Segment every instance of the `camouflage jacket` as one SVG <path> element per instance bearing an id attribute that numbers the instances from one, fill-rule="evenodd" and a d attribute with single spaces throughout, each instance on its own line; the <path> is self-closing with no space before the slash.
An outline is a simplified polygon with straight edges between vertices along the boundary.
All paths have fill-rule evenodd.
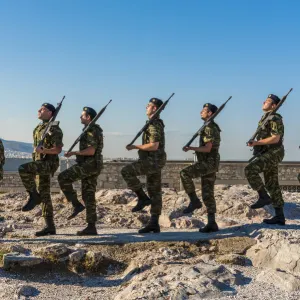
<path id="1" fill-rule="evenodd" d="M 79 149 L 80 151 L 92 146 L 96 150 L 94 155 L 92 156 L 77 156 L 77 162 L 79 163 L 84 162 L 96 167 L 100 170 L 102 168 L 103 162 L 102 152 L 103 146 L 103 131 L 99 125 L 98 124 L 94 124 L 94 125 L 90 127 L 88 131 L 82 136 L 80 140 Z"/>
<path id="2" fill-rule="evenodd" d="M 257 136 L 257 140 L 259 140 L 267 138 L 272 136 L 273 135 L 280 135 L 280 139 L 278 143 L 276 144 L 267 145 L 263 146 L 255 146 L 254 149 L 254 154 L 261 151 L 262 150 L 267 150 L 273 148 L 278 148 L 282 147 L 283 143 L 284 131 L 284 127 L 281 115 L 276 113 L 273 117 L 272 120 L 268 121 L 268 122 L 265 127 L 261 129 Z M 263 122 L 267 115 L 268 114 L 264 114 L 260 120 L 257 126 L 261 126 L 262 122 Z"/>
<path id="3" fill-rule="evenodd" d="M 0 140 L 0 168 L 1 166 L 2 168 L 5 163 L 5 157 L 4 148 L 2 140 Z"/>
<path id="4" fill-rule="evenodd" d="M 282 144 L 284 133 L 284 127 L 281 115 L 276 113 L 273 117 L 272 120 L 269 121 L 264 128 L 262 128 L 257 136 L 257 140 L 259 140 L 267 138 L 272 136 L 273 135 L 279 135 L 281 136 L 280 140 L 278 144 Z M 263 122 L 267 115 L 268 114 L 264 114 L 260 120 L 258 124 L 258 126 L 261 126 L 262 122 Z"/>
<path id="5" fill-rule="evenodd" d="M 51 127 L 51 129 L 49 133 L 46 137 L 44 141 L 43 147 L 47 149 L 54 148 L 52 147 L 59 146 L 63 146 L 62 139 L 63 139 L 63 135 L 62 131 L 58 125 L 56 125 Z M 35 146 L 36 148 L 40 141 L 48 123 L 49 122 L 40 122 L 36 127 L 33 132 L 34 148 Z M 59 164 L 59 160 L 58 155 L 51 155 L 49 154 L 45 155 L 34 152 L 33 155 L 33 159 L 34 161 L 38 160 L 51 161 Z"/>
<path id="6" fill-rule="evenodd" d="M 149 157 L 155 157 L 159 159 L 163 159 L 166 156 L 165 151 L 165 136 L 164 129 L 165 125 L 161 119 L 156 119 L 152 124 L 148 126 L 148 127 L 145 131 L 142 136 L 142 145 L 152 143 L 159 142 L 159 146 L 157 150 L 155 151 L 145 151 L 139 150 L 139 155 L 141 159 Z"/>
<path id="7" fill-rule="evenodd" d="M 219 148 L 221 139 L 220 136 L 221 129 L 219 127 L 213 120 L 212 122 L 204 128 L 200 134 L 199 145 L 199 147 L 204 146 L 205 146 L 206 143 L 211 142 L 212 144 L 212 148 L 210 152 L 208 153 L 200 152 L 196 152 L 197 158 L 199 162 L 204 159 L 208 159 L 210 157 L 214 159 L 218 159 L 219 157 Z"/>

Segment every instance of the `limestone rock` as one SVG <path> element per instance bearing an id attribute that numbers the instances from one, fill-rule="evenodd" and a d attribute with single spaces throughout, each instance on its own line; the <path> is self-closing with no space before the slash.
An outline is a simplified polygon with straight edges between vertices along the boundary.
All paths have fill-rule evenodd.
<path id="1" fill-rule="evenodd" d="M 265 270 L 261 272 L 261 273 L 257 275 L 256 280 L 259 281 L 271 284 L 273 284 L 277 287 L 281 289 L 289 292 L 293 291 L 297 291 L 300 290 L 300 278 L 299 276 L 295 276 L 292 274 L 287 273 L 282 271 L 270 270 Z"/>
<path id="2" fill-rule="evenodd" d="M 136 194 L 131 191 L 132 190 L 126 189 L 121 190 L 119 189 L 110 189 L 108 190 L 101 190 L 96 193 L 96 200 L 100 202 L 100 203 L 115 204 L 126 204 L 130 202 L 134 199 L 136 198 Z"/>
<path id="3" fill-rule="evenodd" d="M 9 270 L 16 269 L 22 267 L 30 267 L 35 266 L 42 263 L 44 259 L 30 255 L 25 255 L 18 253 L 9 253 L 3 255 L 3 267 L 5 270 Z"/>
<path id="4" fill-rule="evenodd" d="M 202 259 L 200 260 L 206 263 L 210 263 L 209 262 L 214 259 L 215 256 L 212 254 L 203 254 L 198 258 Z"/>
<path id="5" fill-rule="evenodd" d="M 94 272 L 98 272 L 104 274 L 107 272 L 107 269 L 112 262 L 112 260 L 106 257 L 100 252 L 88 251 L 85 256 L 84 260 L 83 265 L 86 271 Z"/>
<path id="6" fill-rule="evenodd" d="M 159 265 L 133 276 L 125 288 L 122 287 L 120 292 L 115 298 L 115 300 L 138 299 L 189 299 L 192 294 L 195 299 L 216 298 L 227 295 L 235 295 L 235 286 L 245 283 L 243 276 L 239 273 L 229 269 L 224 266 L 219 266 L 203 263 L 199 263 L 195 265 L 183 265 L 179 264 L 163 265 Z"/>
<path id="7" fill-rule="evenodd" d="M 62 262 L 67 260 L 68 259 L 68 255 L 70 252 L 70 250 L 63 244 L 54 244 L 41 248 L 40 248 L 34 251 L 34 254 L 40 256 L 49 262 Z"/>
<path id="8" fill-rule="evenodd" d="M 81 261 L 85 255 L 86 251 L 82 249 L 78 249 L 80 250 L 77 250 L 73 252 L 69 255 L 69 262 L 73 264 L 75 264 Z"/>
<path id="9" fill-rule="evenodd" d="M 78 273 L 82 271 L 82 262 L 85 256 L 86 251 L 82 249 L 80 249 L 75 251 L 70 254 L 69 253 L 69 257 L 68 266 L 70 270 L 76 273 Z"/>
<path id="10" fill-rule="evenodd" d="M 247 256 L 251 259 L 254 266 L 262 268 L 269 268 L 274 270 L 279 269 L 298 276 L 300 275 L 300 239 L 299 234 L 296 229 L 294 232 L 287 232 L 270 230 L 263 232 L 259 243 L 252 247 L 247 251 Z"/>

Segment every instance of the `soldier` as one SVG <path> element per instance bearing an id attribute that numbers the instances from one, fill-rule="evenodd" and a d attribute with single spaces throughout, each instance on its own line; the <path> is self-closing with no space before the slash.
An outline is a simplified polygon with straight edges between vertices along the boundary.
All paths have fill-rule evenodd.
<path id="1" fill-rule="evenodd" d="M 53 209 L 50 192 L 50 178 L 59 167 L 59 160 L 58 155 L 62 150 L 63 145 L 62 141 L 63 135 L 62 130 L 56 125 L 51 126 L 50 132 L 46 136 L 43 146 L 38 146 L 38 145 L 50 119 L 55 112 L 55 108 L 52 104 L 44 103 L 38 111 L 38 118 L 42 121 L 33 131 L 34 148 L 33 157 L 33 161 L 19 166 L 19 174 L 26 190 L 30 194 L 27 203 L 23 206 L 22 211 L 26 212 L 31 210 L 38 204 L 42 203 L 42 216 L 44 217 L 46 225 L 41 231 L 36 232 L 35 236 L 42 236 L 50 234 L 52 235 L 56 234 L 56 231 L 53 218 Z"/>
<path id="2" fill-rule="evenodd" d="M 245 169 L 245 175 L 251 187 L 258 192 L 258 201 L 251 206 L 252 209 L 262 208 L 266 205 L 272 204 L 275 209 L 275 216 L 270 219 L 264 219 L 263 222 L 269 224 L 274 224 L 285 225 L 285 220 L 283 208 L 284 204 L 281 191 L 278 180 L 278 164 L 283 160 L 284 154 L 283 138 L 284 134 L 284 127 L 282 119 L 282 116 L 276 113 L 272 119 L 267 124 L 259 133 L 257 137 L 257 141 L 248 144 L 249 147 L 254 147 L 254 152 L 258 153 L 255 159 L 248 164 Z M 259 122 L 259 126 L 264 120 L 270 111 L 272 111 L 280 101 L 279 97 L 273 94 L 270 94 L 263 104 L 262 109 L 265 113 Z M 265 186 L 259 174 L 259 173 L 263 173 L 265 180 Z M 268 195 L 267 191 L 269 192 L 270 196 Z"/>
<path id="3" fill-rule="evenodd" d="M 89 129 L 80 139 L 79 151 L 67 152 L 63 155 L 68 158 L 76 154 L 76 164 L 59 174 L 58 179 L 60 187 L 68 201 L 72 203 L 73 207 L 73 212 L 67 219 L 72 219 L 79 213 L 85 209 L 85 207 L 78 201 L 77 194 L 72 185 L 76 180 L 81 180 L 82 186 L 82 198 L 86 206 L 86 221 L 88 225 L 85 229 L 77 232 L 77 235 L 97 235 L 96 222 L 97 220 L 95 195 L 97 183 L 97 179 L 103 167 L 103 159 L 102 155 L 103 143 L 103 132 L 100 126 L 94 123 Z M 97 113 L 93 108 L 88 107 L 84 107 L 80 118 L 85 127 L 89 125 L 92 120 L 96 117 Z"/>
<path id="4" fill-rule="evenodd" d="M 193 178 L 201 177 L 202 197 L 205 205 L 207 209 L 208 221 L 207 225 L 199 230 L 201 232 L 206 233 L 219 231 L 218 226 L 215 220 L 216 206 L 216 202 L 214 196 L 214 186 L 216 178 L 216 173 L 218 170 L 220 158 L 219 152 L 220 140 L 220 133 L 221 131 L 218 125 L 213 121 L 206 125 L 200 135 L 199 147 L 184 147 L 185 152 L 191 150 L 196 152 L 198 162 L 197 162 L 192 165 L 181 170 L 180 175 L 183 186 L 190 199 L 190 202 L 187 208 L 182 211 L 186 214 L 191 213 L 195 210 L 201 208 L 202 204 L 196 194 Z M 218 109 L 214 104 L 206 103 L 200 113 L 202 120 L 207 121 Z"/>
<path id="5" fill-rule="evenodd" d="M 139 230 L 139 233 L 148 233 L 152 232 L 156 233 L 160 233 L 159 218 L 162 208 L 161 171 L 166 162 L 165 144 L 164 125 L 163 121 L 159 118 L 154 120 L 154 122 L 148 126 L 147 130 L 143 133 L 142 140 L 142 145 L 132 145 L 125 147 L 128 150 L 138 149 L 139 160 L 124 167 L 121 171 L 121 173 L 129 188 L 137 194 L 138 202 L 131 212 L 136 212 L 151 204 L 151 217 L 149 223 L 143 228 Z M 157 98 L 151 98 L 146 108 L 146 114 L 150 120 L 152 116 L 163 103 L 163 101 Z M 146 175 L 147 183 L 147 190 L 150 198 L 146 195 L 138 178 L 136 178 L 141 175 Z"/>
<path id="6" fill-rule="evenodd" d="M 0 182 L 3 178 L 3 167 L 5 163 L 5 156 L 3 143 L 1 139 L 0 140 Z"/>

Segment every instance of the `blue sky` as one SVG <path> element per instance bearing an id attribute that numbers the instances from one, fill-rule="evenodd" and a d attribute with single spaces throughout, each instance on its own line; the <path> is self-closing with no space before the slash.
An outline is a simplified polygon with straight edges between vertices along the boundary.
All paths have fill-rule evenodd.
<path id="1" fill-rule="evenodd" d="M 104 157 L 136 157 L 136 151 L 126 152 L 125 147 L 145 123 L 145 106 L 151 97 L 168 98 L 171 93 L 175 94 L 162 116 L 165 123 L 167 150 L 169 159 L 181 159 L 192 157 L 192 153 L 184 154 L 181 148 L 202 124 L 199 113 L 204 103 L 211 102 L 220 106 L 231 94 L 232 98 L 217 120 L 222 130 L 221 156 L 223 160 L 246 159 L 252 155 L 245 143 L 253 133 L 262 114 L 261 105 L 270 92 L 282 97 L 293 86 L 293 91 L 280 111 L 284 118 L 286 155 L 285 160 L 298 160 L 300 139 L 298 132 L 300 105 L 297 99 L 300 94 L 300 40 L 299 1 L 254 0 L 250 1 L 200 1 L 153 0 L 83 1 L 56 0 L 30 1 L 0 1 L 0 36 L 1 40 L 0 55 L 0 95 L 1 103 L 0 136 L 5 139 L 31 142 L 33 129 L 38 122 L 36 117 L 38 108 L 46 101 L 56 104 L 66 94 L 65 102 L 59 117 L 64 134 L 64 149 L 68 148 L 80 133 L 82 127 L 79 118 L 83 106 L 87 105 L 99 110 L 112 98 L 112 102 L 99 122 L 104 130 L 105 138 Z"/>

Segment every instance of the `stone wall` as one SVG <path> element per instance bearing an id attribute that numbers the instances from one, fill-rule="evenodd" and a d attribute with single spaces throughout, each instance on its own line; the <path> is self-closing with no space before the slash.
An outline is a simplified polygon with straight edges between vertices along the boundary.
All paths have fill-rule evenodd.
<path id="1" fill-rule="evenodd" d="M 98 179 L 98 189 L 107 188 L 126 188 L 126 184 L 121 175 L 121 169 L 129 162 L 110 162 L 104 164 L 104 168 Z M 228 162 L 224 161 L 221 162 L 219 171 L 217 174 L 217 184 L 247 184 L 244 174 L 244 168 L 248 162 Z M 297 176 L 300 171 L 300 162 L 283 162 L 279 168 L 279 175 L 280 183 L 283 189 L 288 189 L 292 191 L 300 191 L 300 186 L 297 179 Z M 174 188 L 178 190 L 182 190 L 179 174 L 181 169 L 191 164 L 191 162 L 177 161 L 168 161 L 162 173 L 162 183 L 163 187 L 167 187 Z M 0 192 L 9 191 L 17 191 L 24 190 L 19 176 L 17 172 L 5 171 L 3 180 L 0 184 Z M 52 191 L 56 193 L 60 191 L 57 179 L 58 172 L 52 179 Z M 195 182 L 197 188 L 201 188 L 201 183 L 200 179 L 196 179 Z M 145 184 L 146 180 L 145 176 L 140 177 L 142 183 Z M 75 188 L 80 190 L 80 183 L 76 183 Z"/>

